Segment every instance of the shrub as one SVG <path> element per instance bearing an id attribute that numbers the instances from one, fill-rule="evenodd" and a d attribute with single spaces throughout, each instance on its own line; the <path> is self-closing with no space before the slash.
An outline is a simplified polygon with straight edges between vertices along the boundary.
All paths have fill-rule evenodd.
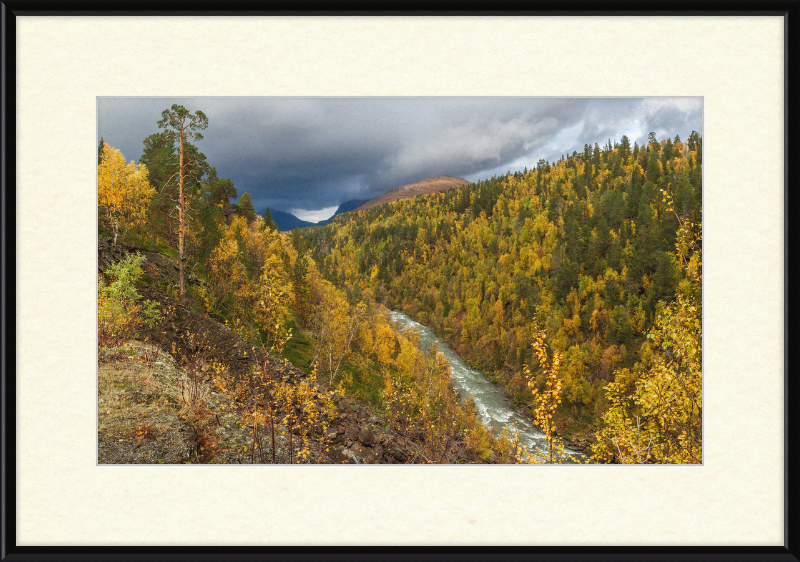
<path id="1" fill-rule="evenodd" d="M 135 287 L 135 282 L 143 274 L 142 267 L 145 257 L 139 254 L 130 254 L 128 257 L 108 268 L 105 274 L 112 280 L 107 286 L 102 276 L 98 280 L 98 346 L 102 351 L 117 347 L 135 335 L 137 330 L 144 326 L 152 328 L 158 320 L 159 314 L 156 302 L 142 300 Z"/>

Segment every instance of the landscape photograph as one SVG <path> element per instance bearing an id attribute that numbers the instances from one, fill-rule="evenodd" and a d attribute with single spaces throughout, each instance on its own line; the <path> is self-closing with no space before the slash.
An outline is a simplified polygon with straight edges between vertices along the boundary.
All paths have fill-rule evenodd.
<path id="1" fill-rule="evenodd" d="M 703 464 L 702 293 L 703 97 L 98 97 L 96 167 L 97 165 L 97 464 L 119 464 Z"/>

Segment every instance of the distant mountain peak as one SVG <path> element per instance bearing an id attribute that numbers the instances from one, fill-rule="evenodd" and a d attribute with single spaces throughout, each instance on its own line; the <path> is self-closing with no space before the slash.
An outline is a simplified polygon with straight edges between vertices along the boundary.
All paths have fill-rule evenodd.
<path id="1" fill-rule="evenodd" d="M 352 211 L 357 207 L 367 202 L 367 200 L 351 200 L 340 204 L 335 214 L 329 218 L 315 223 L 302 220 L 292 214 L 274 209 L 271 209 L 271 216 L 278 227 L 279 231 L 289 231 L 295 228 L 304 228 L 314 226 L 321 226 L 326 225 L 332 221 L 336 216 L 346 212 Z"/>
<path id="2" fill-rule="evenodd" d="M 341 214 L 355 210 L 358 207 L 366 203 L 368 200 L 351 200 L 340 204 L 336 211 L 334 215 L 327 219 L 319 222 L 316 224 L 321 226 L 328 224 L 337 216 Z"/>
<path id="3" fill-rule="evenodd" d="M 352 200 L 341 203 L 333 217 L 315 223 L 302 220 L 292 214 L 277 210 L 271 208 L 271 215 L 280 231 L 290 231 L 297 227 L 301 228 L 328 225 L 337 215 L 347 212 L 364 210 L 397 200 L 411 198 L 416 196 L 429 194 L 453 188 L 458 188 L 473 183 L 465 179 L 453 176 L 445 175 L 420 180 L 393 188 L 383 194 L 368 200 Z"/>
<path id="4" fill-rule="evenodd" d="M 302 220 L 292 214 L 275 209 L 270 209 L 271 217 L 278 227 L 279 231 L 290 231 L 297 227 L 301 228 L 311 226 L 316 226 L 316 223 Z"/>
<path id="5" fill-rule="evenodd" d="M 387 203 L 401 199 L 411 198 L 420 195 L 425 195 L 449 189 L 462 187 L 473 182 L 462 178 L 446 175 L 423 179 L 409 184 L 402 185 L 391 189 L 381 195 L 370 200 L 356 209 L 356 211 L 365 210 Z"/>

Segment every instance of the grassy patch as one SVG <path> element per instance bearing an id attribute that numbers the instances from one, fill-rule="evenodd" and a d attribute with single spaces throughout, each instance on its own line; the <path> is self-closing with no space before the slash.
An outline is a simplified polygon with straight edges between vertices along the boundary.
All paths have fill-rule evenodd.
<path id="1" fill-rule="evenodd" d="M 293 319 L 288 326 L 292 329 L 292 336 L 284 349 L 283 357 L 288 360 L 296 367 L 306 373 L 310 373 L 310 363 L 314 354 L 314 342 L 306 333 L 298 329 Z"/>
<path id="2" fill-rule="evenodd" d="M 152 246 L 152 251 L 159 254 L 177 261 L 179 257 L 178 251 L 166 242 L 165 240 L 159 239 L 156 245 Z"/>
<path id="3" fill-rule="evenodd" d="M 384 405 L 382 395 L 382 391 L 384 383 L 378 366 L 362 356 L 352 355 L 343 361 L 340 371 L 334 384 L 342 380 L 346 393 L 377 409 L 382 409 Z"/>

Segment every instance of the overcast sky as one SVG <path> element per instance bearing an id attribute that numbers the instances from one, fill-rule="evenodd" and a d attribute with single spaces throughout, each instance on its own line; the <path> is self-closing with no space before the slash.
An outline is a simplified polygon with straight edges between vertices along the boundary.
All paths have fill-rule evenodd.
<path id="1" fill-rule="evenodd" d="M 203 110 L 210 122 L 197 146 L 222 178 L 231 177 L 239 193 L 250 192 L 259 214 L 267 205 L 313 222 L 332 216 L 339 204 L 352 199 L 368 199 L 394 187 L 432 176 L 451 175 L 474 181 L 502 173 L 534 167 L 541 158 L 550 161 L 583 149 L 583 145 L 619 141 L 623 134 L 641 145 L 651 130 L 660 138 L 679 136 L 685 140 L 694 129 L 702 134 L 702 98 L 493 98 L 489 97 L 399 98 L 167 98 L 98 98 L 98 137 L 121 151 L 127 160 L 140 160 L 144 138 L 159 131 L 157 124 L 163 110 L 178 102 L 190 111 Z"/>

